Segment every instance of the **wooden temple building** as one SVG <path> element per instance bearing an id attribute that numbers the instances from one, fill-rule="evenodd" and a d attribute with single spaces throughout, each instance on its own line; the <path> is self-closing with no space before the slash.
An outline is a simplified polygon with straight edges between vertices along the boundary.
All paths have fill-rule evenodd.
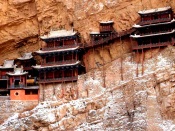
<path id="1" fill-rule="evenodd" d="M 23 72 L 23 68 L 17 68 L 15 67 L 13 72 L 8 72 L 6 73 L 8 77 L 8 85 L 7 89 L 11 90 L 10 91 L 10 100 L 37 100 L 39 99 L 39 95 L 38 95 L 39 93 L 38 86 L 33 87 L 31 88 L 32 87 L 27 87 L 27 84 L 26 79 L 27 81 L 27 76 L 28 72 L 24 71 Z"/>
<path id="2" fill-rule="evenodd" d="M 114 29 L 113 26 L 114 22 L 112 21 L 104 21 L 106 22 L 102 22 L 98 23 L 100 24 L 100 31 L 98 32 L 92 32 L 90 33 L 91 41 L 91 45 L 94 46 L 100 45 L 106 43 L 108 43 L 110 39 L 111 41 L 116 34 L 117 34 Z"/>
<path id="3" fill-rule="evenodd" d="M 27 71 L 28 72 L 27 77 L 27 85 L 30 86 L 37 85 L 37 78 L 38 74 L 37 73 L 32 67 L 34 65 L 36 65 L 36 61 L 34 59 L 32 55 L 32 52 L 27 52 L 29 53 L 24 53 L 21 57 L 17 58 L 16 62 L 14 63 L 19 67 L 21 67 L 22 66 L 24 71 Z"/>
<path id="4" fill-rule="evenodd" d="M 42 84 L 51 83 L 55 83 L 70 82 L 77 81 L 78 77 L 78 75 L 81 71 L 81 66 L 82 68 L 81 61 L 81 55 L 79 43 L 78 33 L 72 30 L 66 31 L 68 30 L 60 30 L 56 31 L 52 31 L 47 35 L 41 36 L 41 38 L 46 44 L 41 50 L 34 52 L 40 56 L 42 60 L 40 65 L 33 66 L 33 68 L 38 70 L 39 72 L 39 83 Z"/>
<path id="5" fill-rule="evenodd" d="M 132 41 L 132 49 L 135 50 L 139 50 L 152 48 L 157 47 L 162 47 L 170 45 L 174 45 L 175 41 L 175 19 L 173 19 L 173 12 L 171 8 L 172 7 L 164 7 L 162 8 L 147 10 L 140 11 L 138 12 L 141 18 L 141 21 L 133 26 L 136 30 L 135 34 L 131 35 L 130 37 L 136 41 Z"/>
<path id="6" fill-rule="evenodd" d="M 14 69 L 14 60 L 5 60 L 3 65 L 1 66 L 0 67 L 0 96 L 6 96 L 10 94 L 9 90 L 7 89 L 8 85 L 8 78 L 6 74 L 8 72 L 12 72 Z"/>

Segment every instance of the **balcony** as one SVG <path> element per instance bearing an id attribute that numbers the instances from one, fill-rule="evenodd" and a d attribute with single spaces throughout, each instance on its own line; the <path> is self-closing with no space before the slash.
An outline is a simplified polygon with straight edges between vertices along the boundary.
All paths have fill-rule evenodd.
<path id="1" fill-rule="evenodd" d="M 133 50 L 136 50 L 150 48 L 161 47 L 170 45 L 173 43 L 170 41 L 168 41 L 166 42 L 152 43 L 148 44 L 136 45 L 134 45 L 132 46 Z"/>
<path id="2" fill-rule="evenodd" d="M 4 80 L 7 80 L 8 78 L 8 76 L 6 75 L 1 75 L 0 78 Z"/>
<path id="3" fill-rule="evenodd" d="M 59 65 L 72 64 L 77 62 L 77 60 L 65 60 L 63 61 L 52 62 L 44 63 L 43 62 L 42 66 L 46 66 Z"/>
<path id="4" fill-rule="evenodd" d="M 150 35 L 160 34 L 164 33 L 168 33 L 173 31 L 173 29 L 169 29 L 165 30 L 161 30 L 149 32 L 145 32 L 140 34 L 141 36 Z M 137 35 L 139 35 L 138 33 Z"/>
<path id="5" fill-rule="evenodd" d="M 27 87 L 23 84 L 15 85 L 13 84 L 9 86 L 8 89 L 15 89 L 23 88 Z"/>
<path id="6" fill-rule="evenodd" d="M 71 45 L 67 45 L 54 47 L 47 47 L 43 48 L 43 51 L 46 51 L 59 50 L 71 48 L 74 48 L 78 46 L 80 44 L 73 44 Z"/>
<path id="7" fill-rule="evenodd" d="M 171 21 L 171 18 L 163 18 L 161 19 L 156 19 L 152 20 L 144 21 L 139 22 L 139 25 L 146 25 L 160 23 L 167 22 Z"/>
<path id="8" fill-rule="evenodd" d="M 66 82 L 77 81 L 78 80 L 78 76 L 72 76 L 74 77 L 69 77 L 59 78 L 45 79 L 40 79 L 39 82 L 40 84 L 45 83 L 59 83 Z"/>

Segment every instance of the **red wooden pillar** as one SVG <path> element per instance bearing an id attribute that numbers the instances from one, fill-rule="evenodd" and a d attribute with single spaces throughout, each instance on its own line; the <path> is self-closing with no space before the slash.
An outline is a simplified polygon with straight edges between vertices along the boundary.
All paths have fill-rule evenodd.
<path id="1" fill-rule="evenodd" d="M 76 54 L 76 62 L 78 58 L 77 57 L 77 51 Z"/>
<path id="2" fill-rule="evenodd" d="M 64 70 L 62 70 L 62 81 L 64 81 Z"/>
<path id="3" fill-rule="evenodd" d="M 54 60 L 54 64 L 56 62 L 55 59 L 56 55 L 55 54 L 53 55 L 54 59 L 53 62 Z"/>
<path id="4" fill-rule="evenodd" d="M 64 55 L 66 54 L 63 54 L 62 58 L 63 56 L 63 60 L 62 63 L 64 63 Z"/>
<path id="5" fill-rule="evenodd" d="M 72 68 L 72 78 L 74 76 L 73 73 L 74 70 Z"/>
<path id="6" fill-rule="evenodd" d="M 44 72 L 44 82 L 46 79 L 46 72 Z"/>
<path id="7" fill-rule="evenodd" d="M 54 74 L 55 71 L 53 71 L 52 78 L 55 79 L 55 74 L 54 76 L 55 72 Z"/>
<path id="8" fill-rule="evenodd" d="M 46 56 L 44 56 L 44 64 L 46 64 Z"/>
<path id="9" fill-rule="evenodd" d="M 64 42 L 65 42 L 63 38 L 62 42 L 63 40 L 63 48 L 64 46 Z"/>

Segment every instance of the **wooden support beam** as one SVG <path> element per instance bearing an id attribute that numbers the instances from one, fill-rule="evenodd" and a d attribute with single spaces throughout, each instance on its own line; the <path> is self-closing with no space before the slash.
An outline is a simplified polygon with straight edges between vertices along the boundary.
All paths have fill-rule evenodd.
<path id="1" fill-rule="evenodd" d="M 142 76 L 144 73 L 144 60 L 145 54 L 142 48 Z"/>
<path id="2" fill-rule="evenodd" d="M 94 76 L 95 72 L 95 58 L 94 54 L 95 56 L 94 50 L 94 46 L 93 49 L 93 81 L 95 78 L 94 79 L 95 75 Z"/>
<path id="3" fill-rule="evenodd" d="M 78 60 L 77 51 L 76 53 L 76 62 Z"/>
<path id="4" fill-rule="evenodd" d="M 45 84 L 44 82 L 43 91 L 43 101 L 45 101 L 45 95 L 44 90 Z"/>
<path id="5" fill-rule="evenodd" d="M 102 70 L 103 74 L 103 85 L 105 89 L 106 86 L 105 78 L 104 65 L 104 58 L 103 54 L 104 50 L 104 45 L 102 43 L 102 54 L 103 66 L 103 72 Z"/>
<path id="6" fill-rule="evenodd" d="M 121 79 L 123 82 L 123 55 L 122 57 L 123 53 L 123 45 L 121 37 L 120 38 L 121 48 L 122 52 L 121 50 L 121 57 L 120 55 L 121 59 L 121 66 L 120 71 L 121 75 Z"/>
<path id="7" fill-rule="evenodd" d="M 138 77 L 138 69 L 139 57 L 139 53 L 137 48 L 136 57 L 136 61 L 137 65 L 136 72 L 136 77 Z"/>

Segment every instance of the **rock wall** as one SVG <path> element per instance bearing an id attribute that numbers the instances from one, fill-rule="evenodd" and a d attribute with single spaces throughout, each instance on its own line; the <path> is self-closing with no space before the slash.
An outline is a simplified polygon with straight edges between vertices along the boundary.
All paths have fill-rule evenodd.
<path id="1" fill-rule="evenodd" d="M 3 63 L 3 59 L 13 59 L 18 57 L 24 52 L 34 51 L 38 49 L 43 43 L 37 37 L 52 30 L 64 28 L 67 29 L 72 29 L 72 25 L 81 35 L 82 43 L 89 43 L 89 32 L 99 30 L 99 21 L 113 20 L 115 24 L 114 23 L 114 28 L 119 32 L 131 28 L 134 23 L 138 22 L 139 18 L 138 11 L 145 9 L 156 8 L 166 6 L 172 6 L 173 10 L 175 7 L 174 0 L 149 0 L 151 1 L 143 0 L 133 0 L 129 1 L 125 0 L 114 1 L 110 0 L 85 0 L 87 1 L 79 0 L 70 0 L 72 1 L 64 0 L 52 0 L 54 1 L 46 0 L 4 0 L 0 2 L 0 15 L 1 19 L 0 22 L 0 63 Z M 115 57 L 116 53 L 111 52 L 112 57 Z"/>
<path id="2" fill-rule="evenodd" d="M 174 80 L 175 72 L 174 63 L 169 63 L 169 60 L 164 56 L 169 55 L 174 56 L 175 53 L 169 52 L 170 47 L 161 52 L 156 58 L 150 59 L 153 60 L 158 59 L 157 63 L 157 68 L 154 72 L 152 68 L 147 68 L 145 74 L 138 77 L 131 76 L 134 78 L 124 77 L 125 81 L 113 81 L 113 83 L 107 84 L 106 88 L 103 87 L 103 83 L 100 79 L 100 75 L 102 71 L 96 69 L 95 78 L 92 77 L 92 72 L 90 72 L 84 76 L 81 76 L 80 81 L 84 84 L 82 89 L 88 89 L 87 97 L 85 94 L 83 100 L 81 97 L 77 100 L 68 100 L 60 101 L 59 99 L 55 101 L 48 101 L 40 103 L 37 107 L 32 110 L 17 114 L 10 118 L 0 126 L 0 130 L 9 130 L 13 131 L 18 130 L 22 131 L 27 130 L 43 130 L 47 131 L 66 130 L 133 130 L 146 131 L 144 130 L 153 131 L 151 130 L 160 131 L 175 130 L 173 112 L 174 102 L 173 98 L 174 94 Z M 128 65 L 132 66 L 130 61 L 125 60 L 125 64 L 128 63 Z M 147 61 L 151 67 L 156 65 L 154 64 L 150 64 L 150 60 Z M 117 64 L 117 61 L 113 61 L 113 66 Z M 86 81 L 82 81 L 84 77 L 86 77 Z M 175 52 L 175 48 L 172 48 Z M 127 56 L 127 58 L 131 56 Z"/>
<path id="3" fill-rule="evenodd" d="M 4 122 L 4 120 L 5 120 L 9 117 L 13 115 L 15 114 L 13 113 L 18 113 L 33 109 L 38 103 L 38 101 L 18 101 L 4 100 L 6 101 L 2 100 L 4 101 L 0 101 L 0 106 L 1 104 L 0 109 L 0 123 Z"/>
<path id="4" fill-rule="evenodd" d="M 10 118 L 0 126 L 0 130 L 80 130 L 170 130 L 174 130 L 174 90 L 174 59 L 175 51 L 174 47 L 170 46 L 163 50 L 157 49 L 145 52 L 145 61 L 142 60 L 142 54 L 131 53 L 131 44 L 129 38 L 121 39 L 117 39 L 113 42 L 106 46 L 93 49 L 88 51 L 84 57 L 84 62 L 88 73 L 84 75 L 80 75 L 77 83 L 73 83 L 65 84 L 40 86 L 40 96 L 41 100 L 46 100 L 46 102 L 41 103 L 33 110 L 17 114 Z M 0 14 L 1 18 L 0 23 L 0 60 L 2 64 L 4 59 L 14 59 L 24 52 L 33 51 L 37 49 L 44 44 L 38 37 L 52 30 L 65 28 L 70 30 L 72 27 L 80 33 L 82 43 L 87 43 L 90 41 L 89 32 L 99 30 L 99 21 L 114 20 L 114 27 L 118 32 L 131 28 L 133 24 L 139 20 L 139 16 L 137 13 L 139 10 L 169 6 L 175 9 L 175 0 L 120 0 L 116 1 L 108 0 L 88 0 L 84 1 L 80 0 L 51 0 L 5 0 L 0 2 Z M 7 109 L 9 102 L 3 101 L 2 111 L 7 113 L 16 112 L 21 112 L 26 109 L 31 109 L 31 105 L 23 102 L 10 102 L 10 112 Z M 73 97 L 72 92 L 76 92 L 78 89 L 78 93 Z M 79 100 L 73 100 L 78 96 Z M 26 107 L 22 105 L 28 106 L 25 109 L 20 107 Z"/>

